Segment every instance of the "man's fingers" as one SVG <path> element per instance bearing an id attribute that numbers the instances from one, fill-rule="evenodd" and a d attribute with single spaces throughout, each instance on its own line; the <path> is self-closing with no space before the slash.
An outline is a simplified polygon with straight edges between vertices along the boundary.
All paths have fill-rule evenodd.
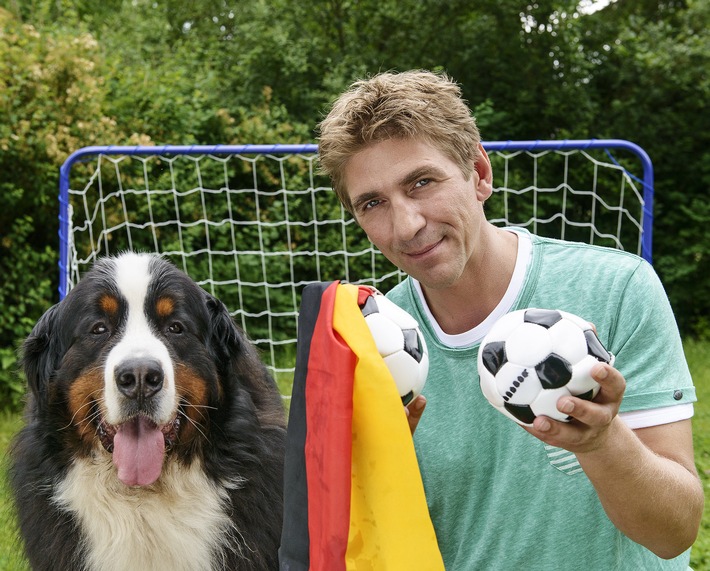
<path id="1" fill-rule="evenodd" d="M 423 395 L 419 395 L 411 402 L 405 408 L 411 433 L 414 434 L 415 431 L 426 405 L 426 399 Z"/>

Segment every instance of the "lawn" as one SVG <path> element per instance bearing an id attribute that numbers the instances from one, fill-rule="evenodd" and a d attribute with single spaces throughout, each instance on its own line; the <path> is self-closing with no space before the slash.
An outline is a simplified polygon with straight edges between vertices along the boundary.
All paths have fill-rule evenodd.
<path id="1" fill-rule="evenodd" d="M 7 470 L 7 459 L 5 454 L 12 435 L 20 428 L 20 415 L 0 414 L 0 569 L 4 571 L 29 571 L 29 567 L 24 558 L 18 540 L 13 510 L 9 498 L 10 494 L 6 476 Z"/>
<path id="2" fill-rule="evenodd" d="M 704 486 L 706 501 L 706 507 L 703 517 L 700 533 L 691 553 L 691 567 L 696 570 L 710 570 L 710 508 L 710 455 L 710 342 L 687 342 L 685 348 L 688 361 L 693 377 L 697 392 L 698 402 L 695 407 L 695 414 L 693 420 L 693 427 L 696 465 Z"/>
<path id="3" fill-rule="evenodd" d="M 699 401 L 696 405 L 693 423 L 696 462 L 705 490 L 706 498 L 710 498 L 710 342 L 693 342 L 686 343 L 686 354 L 694 379 Z M 22 556 L 18 543 L 13 513 L 9 498 L 9 492 L 6 480 L 6 461 L 5 452 L 12 435 L 20 427 L 20 419 L 18 415 L 0 414 L 0 571 L 25 571 L 30 569 Z M 691 567 L 697 571 L 710 571 L 710 510 L 705 510 L 701 530 L 692 552 Z"/>

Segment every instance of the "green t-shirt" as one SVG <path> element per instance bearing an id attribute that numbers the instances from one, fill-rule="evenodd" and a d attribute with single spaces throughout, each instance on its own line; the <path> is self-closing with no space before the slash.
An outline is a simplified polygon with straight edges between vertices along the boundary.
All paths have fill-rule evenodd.
<path id="1" fill-rule="evenodd" d="M 571 452 L 545 445 L 492 407 L 480 392 L 476 363 L 480 341 L 461 347 L 447 346 L 438 339 L 412 280 L 408 278 L 387 295 L 419 320 L 429 349 L 430 369 L 424 392 L 428 402 L 414 438 L 428 504 L 447 571 L 504 570 L 621 570 L 688 569 L 689 552 L 667 562 L 645 548 L 625 537 L 608 519 L 591 484 Z M 526 233 L 532 241 L 532 253 L 522 287 L 509 310 L 531 307 L 559 309 L 579 315 L 595 324 L 600 339 L 616 357 L 615 365 L 628 381 L 621 411 L 652 409 L 695 402 L 695 394 L 674 317 L 662 285 L 650 265 L 641 258 L 621 251 L 537 237 Z"/>

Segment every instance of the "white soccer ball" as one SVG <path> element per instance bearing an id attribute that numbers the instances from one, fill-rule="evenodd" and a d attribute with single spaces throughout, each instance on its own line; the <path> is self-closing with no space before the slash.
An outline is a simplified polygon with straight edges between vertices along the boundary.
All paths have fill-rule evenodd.
<path id="1" fill-rule="evenodd" d="M 418 323 L 410 314 L 380 293 L 376 292 L 367 298 L 361 309 L 379 352 L 393 377 L 399 394 L 405 406 L 421 393 L 426 381 L 429 364 L 427 348 Z"/>
<path id="2" fill-rule="evenodd" d="M 478 368 L 481 390 L 489 402 L 499 411 L 520 424 L 530 426 L 536 416 L 543 415 L 559 421 L 568 421 L 569 417 L 557 409 L 556 403 L 560 397 L 570 395 L 591 401 L 597 394 L 600 386 L 591 378 L 591 370 L 599 361 L 613 364 L 614 356 L 608 352 L 599 340 L 591 324 L 578 316 L 563 311 L 531 308 L 512 312 L 499 319 L 482 341 L 478 356 Z"/>

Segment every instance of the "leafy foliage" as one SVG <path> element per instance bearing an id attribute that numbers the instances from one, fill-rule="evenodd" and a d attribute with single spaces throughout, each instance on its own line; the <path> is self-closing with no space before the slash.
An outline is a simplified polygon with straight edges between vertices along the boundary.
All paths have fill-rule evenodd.
<path id="1" fill-rule="evenodd" d="M 710 60 L 710 37 L 707 32 L 710 21 L 710 7 L 707 2 L 643 2 L 635 6 L 619 3 L 612 12 L 614 29 L 600 31 L 600 36 L 612 46 L 593 86 L 604 113 L 600 113 L 603 123 L 601 133 L 608 136 L 620 131 L 646 149 L 654 162 L 655 178 L 655 265 L 666 286 L 684 332 L 708 336 L 710 329 L 706 316 L 710 314 L 710 281 L 704 278 L 710 270 L 710 235 L 706 230 L 710 221 L 710 210 L 705 195 L 710 176 L 710 115 L 706 107 L 710 97 L 710 82 L 707 71 Z"/>
<path id="2" fill-rule="evenodd" d="M 74 149 L 94 144 L 288 143 L 313 141 L 313 130 L 327 104 L 354 79 L 386 69 L 444 69 L 460 82 L 486 139 L 625 138 L 644 146 L 654 162 L 656 174 L 655 264 L 666 286 L 683 333 L 710 337 L 710 235 L 706 230 L 710 221 L 706 192 L 710 182 L 709 41 L 710 5 L 702 0 L 669 0 L 617 1 L 592 14 L 579 10 L 577 0 L 482 0 L 478 2 L 423 0 L 317 0 L 307 3 L 282 0 L 183 2 L 179 0 L 56 0 L 6 1 L 0 11 L 0 188 L 4 202 L 0 214 L 0 274 L 0 404 L 16 407 L 21 382 L 15 372 L 17 347 L 39 315 L 56 300 L 57 200 L 59 166 Z"/>
<path id="3" fill-rule="evenodd" d="M 36 320 L 54 299 L 51 275 L 57 259 L 56 218 L 59 167 L 69 152 L 81 146 L 119 136 L 114 121 L 102 114 L 103 90 L 96 42 L 90 35 L 74 32 L 69 34 L 50 29 L 41 32 L 28 24 L 22 24 L 0 8 L 0 94 L 0 114 L 0 190 L 4 199 L 0 215 L 0 303 L 0 400 L 11 407 L 18 404 L 21 384 L 16 375 L 16 352 L 20 342 L 28 333 Z"/>

